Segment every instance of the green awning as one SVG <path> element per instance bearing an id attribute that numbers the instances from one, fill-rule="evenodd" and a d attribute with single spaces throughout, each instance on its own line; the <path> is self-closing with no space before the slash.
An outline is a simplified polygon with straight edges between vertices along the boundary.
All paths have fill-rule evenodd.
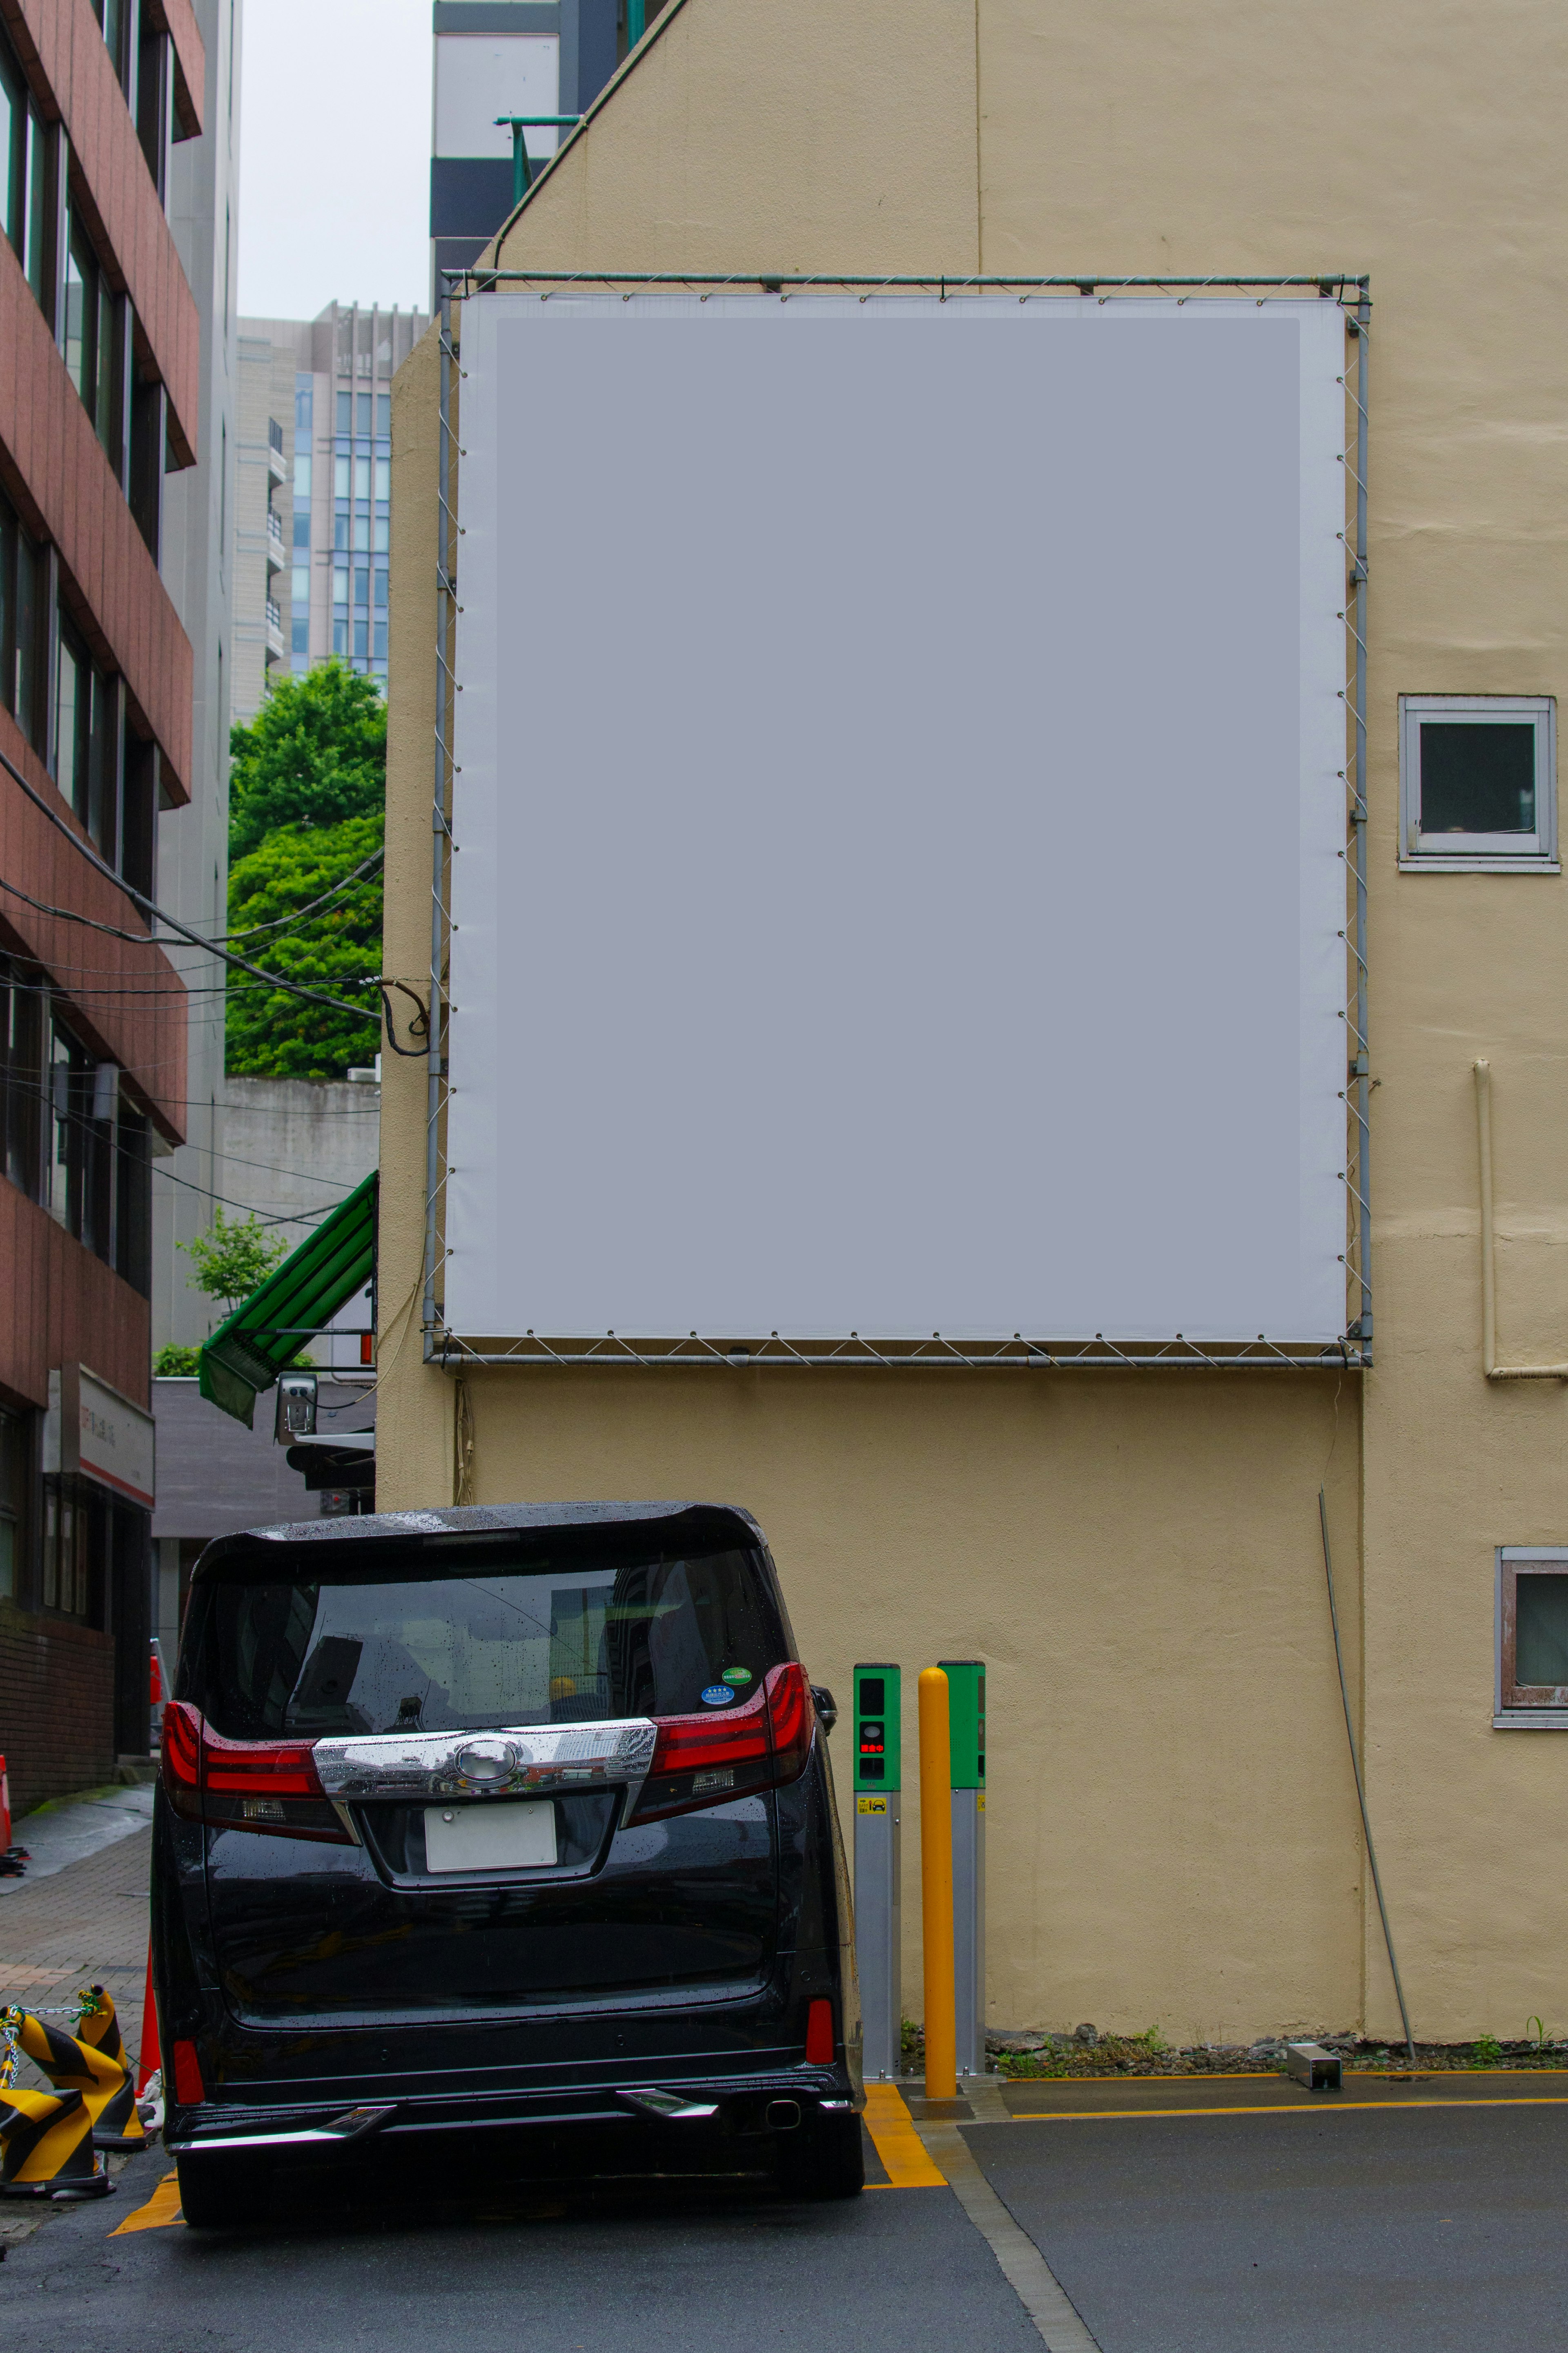
<path id="1" fill-rule="evenodd" d="M 375 1262 L 378 1177 L 373 1171 L 226 1321 L 198 1352 L 199 1393 L 250 1428 L 256 1396 L 268 1388 L 308 1344 L 373 1277 Z"/>

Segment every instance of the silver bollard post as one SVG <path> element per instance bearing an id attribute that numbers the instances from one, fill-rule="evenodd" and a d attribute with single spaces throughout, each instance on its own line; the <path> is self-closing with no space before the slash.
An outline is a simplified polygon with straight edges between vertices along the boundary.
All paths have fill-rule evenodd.
<path id="1" fill-rule="evenodd" d="M 855 1813 L 854 1861 L 856 1946 L 863 2023 L 863 2069 L 866 2081 L 895 2081 L 902 2071 L 901 2044 L 900 1728 L 901 1675 L 897 1664 L 868 1663 L 854 1667 Z"/>

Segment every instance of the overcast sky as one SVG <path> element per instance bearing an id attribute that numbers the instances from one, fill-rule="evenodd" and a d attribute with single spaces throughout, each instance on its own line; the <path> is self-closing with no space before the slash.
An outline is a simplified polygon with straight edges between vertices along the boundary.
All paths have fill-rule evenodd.
<path id="1" fill-rule="evenodd" d="M 241 315 L 310 319 L 331 300 L 422 309 L 428 305 L 428 205 L 433 12 L 428 0 L 247 0 L 242 47 L 238 306 Z"/>

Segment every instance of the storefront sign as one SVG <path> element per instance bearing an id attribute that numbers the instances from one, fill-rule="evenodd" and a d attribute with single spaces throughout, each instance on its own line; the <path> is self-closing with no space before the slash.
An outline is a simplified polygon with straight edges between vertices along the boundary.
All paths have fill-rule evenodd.
<path id="1" fill-rule="evenodd" d="M 102 1484 L 127 1500 L 151 1511 L 154 1501 L 154 1423 L 152 1415 L 134 1406 L 83 1367 L 79 1369 L 77 1422 L 78 1467 L 81 1474 Z"/>

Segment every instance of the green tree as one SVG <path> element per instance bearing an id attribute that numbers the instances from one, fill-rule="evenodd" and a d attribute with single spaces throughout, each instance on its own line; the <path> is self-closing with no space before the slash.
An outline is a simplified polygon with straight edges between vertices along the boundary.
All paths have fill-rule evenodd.
<path id="1" fill-rule="evenodd" d="M 254 929 L 297 913 L 330 891 L 382 845 L 384 820 L 380 809 L 332 826 L 275 829 L 230 866 L 229 924 L 237 950 L 265 969 L 298 985 L 365 1003 L 364 1018 L 304 1000 L 231 967 L 227 987 L 226 1067 L 234 1074 L 339 1080 L 349 1066 L 371 1064 L 381 1044 L 376 994 L 363 984 L 380 971 L 383 893 L 379 868 L 363 875 L 292 930 L 271 932 Z"/>
<path id="2" fill-rule="evenodd" d="M 386 707 L 374 682 L 333 659 L 296 676 L 282 677 L 268 693 L 252 723 L 231 728 L 230 858 L 245 858 L 278 828 L 333 828 L 351 818 L 381 814 L 384 809 Z"/>
<path id="3" fill-rule="evenodd" d="M 153 1369 L 155 1377 L 195 1377 L 198 1372 L 198 1349 L 194 1346 L 171 1342 L 164 1344 L 155 1354 Z"/>
<path id="4" fill-rule="evenodd" d="M 191 1279 L 198 1290 L 221 1302 L 229 1313 L 254 1292 L 288 1252 L 289 1245 L 283 1237 L 269 1235 L 254 1215 L 226 1222 L 221 1204 L 216 1205 L 212 1232 L 176 1246 L 193 1261 L 195 1271 Z"/>

